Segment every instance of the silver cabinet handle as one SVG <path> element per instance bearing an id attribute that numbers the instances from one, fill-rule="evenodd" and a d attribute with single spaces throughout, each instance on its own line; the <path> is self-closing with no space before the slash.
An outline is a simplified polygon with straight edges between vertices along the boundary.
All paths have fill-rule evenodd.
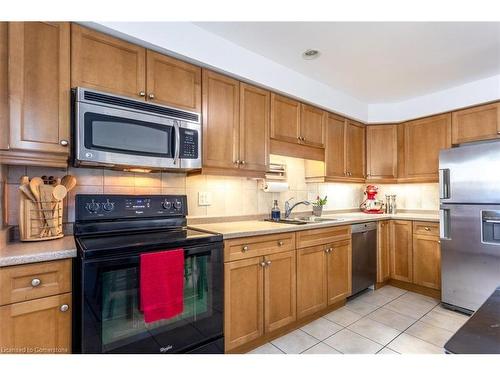
<path id="1" fill-rule="evenodd" d="M 61 140 L 60 143 L 60 145 L 64 147 L 68 146 L 69 142 L 66 140 Z"/>
<path id="2" fill-rule="evenodd" d="M 430 231 L 431 229 L 428 227 L 424 227 L 425 232 L 426 231 Z"/>
<path id="3" fill-rule="evenodd" d="M 141 91 L 137 94 L 141 97 L 145 97 L 146 95 L 147 94 L 143 91 Z"/>
<path id="4" fill-rule="evenodd" d="M 260 266 L 263 267 L 267 266 L 266 265 L 266 263 L 267 262 L 264 261 L 260 262 Z"/>
<path id="5" fill-rule="evenodd" d="M 329 248 L 328 248 L 324 250 L 326 252 L 324 253 L 329 253 Z"/>
<path id="6" fill-rule="evenodd" d="M 250 248 L 246 245 L 243 246 L 241 251 L 244 252 L 248 251 L 249 249 Z"/>
<path id="7" fill-rule="evenodd" d="M 32 287 L 37 287 L 41 284 L 41 280 L 37 278 L 33 278 L 35 279 L 32 279 L 31 283 Z"/>
<path id="8" fill-rule="evenodd" d="M 270 260 L 269 260 L 268 260 L 265 262 L 267 267 L 268 266 L 272 263 Z"/>
<path id="9" fill-rule="evenodd" d="M 283 246 L 284 242 L 280 240 L 279 242 L 278 240 L 278 246 Z"/>
<path id="10" fill-rule="evenodd" d="M 151 92 L 148 96 L 149 99 L 155 99 L 155 95 L 152 93 Z"/>
<path id="11" fill-rule="evenodd" d="M 65 312 L 69 310 L 69 306 L 68 304 L 64 304 L 60 306 L 60 310 L 61 312 Z"/>
<path id="12" fill-rule="evenodd" d="M 241 161 L 240 160 L 236 160 L 235 159 L 234 164 L 240 164 Z"/>
<path id="13" fill-rule="evenodd" d="M 246 163 L 245 160 L 243 160 L 239 162 L 241 163 L 239 164 L 244 165 Z"/>

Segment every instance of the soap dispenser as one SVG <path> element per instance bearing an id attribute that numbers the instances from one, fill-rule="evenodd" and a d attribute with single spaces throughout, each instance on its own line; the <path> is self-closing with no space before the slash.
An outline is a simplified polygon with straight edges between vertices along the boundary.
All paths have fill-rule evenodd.
<path id="1" fill-rule="evenodd" d="M 278 201 L 276 200 L 274 200 L 274 204 L 272 209 L 271 212 L 271 219 L 274 221 L 279 221 L 281 216 L 280 210 L 278 205 Z"/>

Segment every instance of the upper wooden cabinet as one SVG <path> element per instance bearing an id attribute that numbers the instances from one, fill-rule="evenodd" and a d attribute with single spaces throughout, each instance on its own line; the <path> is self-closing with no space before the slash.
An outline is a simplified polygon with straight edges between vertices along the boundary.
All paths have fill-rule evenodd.
<path id="1" fill-rule="evenodd" d="M 325 131 L 326 135 L 325 162 L 325 175 L 331 177 L 340 177 L 342 178 L 346 176 L 345 153 L 345 119 L 340 117 L 329 114 L 327 118 L 326 129 Z"/>
<path id="2" fill-rule="evenodd" d="M 393 182 L 397 177 L 397 151 L 398 147 L 397 130 L 398 125 L 378 125 L 374 126 L 366 126 L 366 133 L 367 167 L 367 179 L 380 182 Z"/>
<path id="3" fill-rule="evenodd" d="M 9 127 L 8 92 L 8 22 L 0 22 L 0 150 L 4 150 L 8 149 L 9 143 Z"/>
<path id="4" fill-rule="evenodd" d="M 239 129 L 239 100 L 240 96 L 239 87 L 239 81 L 217 73 L 207 70 L 203 70 L 203 167 L 234 169 L 239 169 L 238 149 Z"/>
<path id="5" fill-rule="evenodd" d="M 458 144 L 474 141 L 500 138 L 500 102 L 484 105 L 453 112 L 452 113 L 452 144 Z"/>
<path id="6" fill-rule="evenodd" d="M 8 129 L 1 132 L 9 135 L 9 152 L 3 153 L 0 157 L 5 164 L 34 164 L 60 167 L 67 165 L 67 157 L 69 152 L 70 110 L 70 23 L 58 22 L 10 22 L 8 26 L 8 50 L 9 112 Z"/>
<path id="7" fill-rule="evenodd" d="M 325 139 L 325 131 L 324 131 L 327 114 L 325 111 L 309 105 L 301 104 L 301 114 L 299 136 L 299 142 L 309 146 L 320 147 L 324 147 Z"/>
<path id="8" fill-rule="evenodd" d="M 346 155 L 346 170 L 348 178 L 360 180 L 360 182 L 364 182 L 365 174 L 365 127 L 364 125 L 353 121 L 347 120 L 345 133 Z"/>
<path id="9" fill-rule="evenodd" d="M 395 220 L 391 222 L 391 234 L 390 257 L 390 277 L 393 279 L 408 282 L 413 282 L 413 261 L 412 238 L 412 221 L 407 221 Z"/>
<path id="10" fill-rule="evenodd" d="M 155 52 L 148 49 L 147 54 L 147 78 L 146 83 L 148 100 L 156 103 L 180 108 L 191 111 L 197 112 L 201 112 L 201 68 Z"/>
<path id="11" fill-rule="evenodd" d="M 240 168 L 247 170 L 265 172 L 269 163 L 269 132 L 270 110 L 270 92 L 244 83 L 240 83 L 240 101 L 239 142 L 239 152 Z"/>
<path id="12" fill-rule="evenodd" d="M 433 182 L 438 181 L 439 157 L 439 150 L 451 147 L 451 114 L 445 114 L 407 122 L 404 125 L 404 175 L 399 177 L 403 181 L 420 182 Z"/>
<path id="13" fill-rule="evenodd" d="M 83 87 L 131 97 L 138 99 L 145 98 L 146 92 L 146 72 L 145 68 L 146 58 L 146 50 L 142 47 L 72 23 L 71 44 L 71 87 Z"/>
<path id="14" fill-rule="evenodd" d="M 300 127 L 301 106 L 299 102 L 279 95 L 271 92 L 271 128 L 270 137 L 276 140 L 293 143 L 299 143 L 300 133 L 299 135 Z"/>

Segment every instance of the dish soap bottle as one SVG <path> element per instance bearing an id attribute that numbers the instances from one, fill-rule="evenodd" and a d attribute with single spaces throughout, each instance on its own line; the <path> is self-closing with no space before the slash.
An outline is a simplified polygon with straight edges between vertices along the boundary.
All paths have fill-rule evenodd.
<path id="1" fill-rule="evenodd" d="M 271 219 L 274 221 L 279 221 L 281 216 L 280 211 L 277 200 L 274 200 L 274 204 L 272 209 L 271 212 Z"/>

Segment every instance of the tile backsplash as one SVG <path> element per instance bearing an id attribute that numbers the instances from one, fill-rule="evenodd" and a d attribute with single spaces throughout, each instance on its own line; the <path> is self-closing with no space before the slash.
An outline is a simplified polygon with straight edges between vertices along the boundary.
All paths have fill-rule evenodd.
<path id="1" fill-rule="evenodd" d="M 6 175 L 0 173 L 0 177 L 7 180 L 6 190 L 8 206 L 6 210 L 9 225 L 18 225 L 18 186 L 20 177 L 24 175 L 33 176 L 51 175 L 59 178 L 68 173 L 77 177 L 77 186 L 66 198 L 65 222 L 74 222 L 74 195 L 80 193 L 96 194 L 100 193 L 117 194 L 186 194 L 188 198 L 189 218 L 196 218 L 268 214 L 274 201 L 278 200 L 281 209 L 284 210 L 284 201 L 294 196 L 298 200 L 312 200 L 319 196 L 328 195 L 328 203 L 324 210 L 357 209 L 363 198 L 364 184 L 334 183 L 306 183 L 304 160 L 302 159 L 271 155 L 271 163 L 283 163 L 287 165 L 287 179 L 289 190 L 282 193 L 266 193 L 261 190 L 259 181 L 242 177 L 230 177 L 206 175 L 187 176 L 182 173 L 154 173 L 148 174 L 116 171 L 99 168 L 71 168 L 67 169 L 9 166 Z M 402 209 L 414 209 L 437 210 L 439 205 L 438 190 L 437 184 L 397 184 L 392 185 L 380 185 L 380 199 L 384 199 L 384 194 L 398 194 L 398 207 Z M 200 192 L 210 193 L 211 206 L 198 206 L 198 196 Z M 298 206 L 296 212 L 311 212 L 311 207 Z"/>

